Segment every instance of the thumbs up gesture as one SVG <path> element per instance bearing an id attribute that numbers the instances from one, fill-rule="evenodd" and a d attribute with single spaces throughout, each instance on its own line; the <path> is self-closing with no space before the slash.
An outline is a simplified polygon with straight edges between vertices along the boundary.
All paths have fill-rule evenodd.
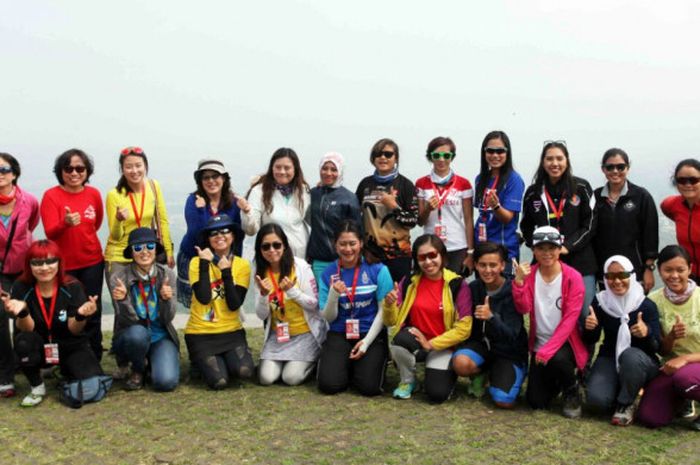
<path id="1" fill-rule="evenodd" d="M 162 300 L 166 300 L 166 301 L 171 299 L 173 295 L 173 290 L 170 284 L 170 280 L 169 276 L 166 275 L 162 284 L 160 291 L 160 295 L 162 299 Z"/>
<path id="2" fill-rule="evenodd" d="M 272 284 L 269 278 L 261 279 L 259 275 L 255 274 L 255 282 L 262 296 L 267 296 L 272 292 L 273 288 Z"/>
<path id="3" fill-rule="evenodd" d="M 213 261 L 214 256 L 213 253 L 210 248 L 207 247 L 203 249 L 197 246 L 195 246 L 195 250 L 200 260 L 205 260 L 210 262 Z"/>
<path id="4" fill-rule="evenodd" d="M 529 263 L 525 262 L 519 264 L 517 260 L 514 257 L 512 260 L 512 264 L 515 274 L 515 281 L 518 285 L 522 285 L 525 279 L 530 275 L 531 271 L 531 267 Z"/>
<path id="5" fill-rule="evenodd" d="M 332 286 L 333 289 L 340 295 L 344 294 L 347 290 L 347 287 L 344 282 L 340 276 L 338 276 L 337 279 L 333 279 Z"/>
<path id="6" fill-rule="evenodd" d="M 680 339 L 686 337 L 686 327 L 681 319 L 680 315 L 676 314 L 675 317 L 675 323 L 671 329 L 671 333 L 674 339 Z"/>
<path id="7" fill-rule="evenodd" d="M 236 204 L 241 211 L 246 214 L 250 212 L 251 208 L 251 207 L 247 200 L 243 197 L 237 196 L 236 199 Z"/>
<path id="8" fill-rule="evenodd" d="M 116 217 L 117 221 L 121 222 L 126 220 L 129 216 L 129 209 L 125 207 L 119 207 L 118 209 L 117 207 Z"/>
<path id="9" fill-rule="evenodd" d="M 635 337 L 639 338 L 643 338 L 647 336 L 649 331 L 647 326 L 644 322 L 642 317 L 642 313 L 640 310 L 637 315 L 637 320 L 634 325 L 630 327 L 630 333 Z"/>
<path id="10" fill-rule="evenodd" d="M 296 277 L 292 280 L 288 279 L 290 278 L 286 276 L 280 281 L 279 285 L 280 289 L 286 292 L 293 287 L 296 283 Z"/>
<path id="11" fill-rule="evenodd" d="M 79 225 L 81 221 L 81 217 L 79 212 L 74 212 L 76 213 L 71 212 L 71 211 L 70 207 L 66 206 L 65 207 L 65 214 L 64 219 L 65 223 L 69 225 L 70 226 L 75 226 Z"/>
<path id="12" fill-rule="evenodd" d="M 390 292 L 386 294 L 384 298 L 384 302 L 389 305 L 393 305 L 397 302 L 398 298 L 398 285 L 395 281 L 394 284 L 393 288 Z"/>
<path id="13" fill-rule="evenodd" d="M 201 196 L 197 194 L 195 194 L 195 206 L 198 208 L 202 208 L 206 207 L 206 200 Z"/>
<path id="14" fill-rule="evenodd" d="M 124 284 L 118 276 L 116 279 L 116 284 L 112 290 L 112 296 L 115 301 L 120 301 L 126 298 L 127 292 L 126 286 Z"/>
<path id="15" fill-rule="evenodd" d="M 594 308 L 591 306 L 589 306 L 589 315 L 586 317 L 585 322 L 585 329 L 591 331 L 589 330 L 594 330 L 598 325 L 599 323 L 597 318 L 595 312 Z"/>
<path id="16" fill-rule="evenodd" d="M 489 300 L 491 298 L 487 295 L 484 300 L 484 304 L 476 306 L 474 314 L 475 318 L 481 320 L 489 320 L 493 317 L 493 313 L 491 312 Z"/>

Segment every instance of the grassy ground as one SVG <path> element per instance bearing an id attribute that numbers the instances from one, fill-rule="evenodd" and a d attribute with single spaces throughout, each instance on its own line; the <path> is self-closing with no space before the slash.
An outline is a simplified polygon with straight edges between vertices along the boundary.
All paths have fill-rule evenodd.
<path id="1" fill-rule="evenodd" d="M 585 414 L 582 420 L 566 420 L 557 412 L 535 412 L 523 406 L 513 411 L 498 411 L 488 402 L 467 397 L 462 383 L 453 399 L 440 406 L 428 404 L 421 394 L 409 401 L 396 401 L 387 394 L 378 398 L 366 399 L 351 392 L 329 397 L 318 394 L 313 382 L 294 388 L 275 386 L 264 388 L 248 382 L 219 392 L 209 391 L 200 381 L 184 383 L 174 393 L 156 394 L 148 389 L 126 393 L 118 383 L 103 402 L 72 411 L 57 402 L 56 390 L 36 409 L 20 409 L 19 400 L 27 391 L 26 381 L 18 375 L 20 397 L 0 400 L 0 464 L 214 464 L 307 464 L 472 464 L 700 464 L 700 434 L 689 430 L 681 423 L 654 432 L 640 427 L 616 428 L 607 424 L 608 416 Z M 248 333 L 256 357 L 261 344 L 261 329 Z M 393 388 L 398 380 L 395 370 L 390 369 L 386 388 Z M 114 359 L 106 357 L 104 367 L 110 372 L 114 367 Z M 188 363 L 184 359 L 181 372 L 188 373 Z"/>

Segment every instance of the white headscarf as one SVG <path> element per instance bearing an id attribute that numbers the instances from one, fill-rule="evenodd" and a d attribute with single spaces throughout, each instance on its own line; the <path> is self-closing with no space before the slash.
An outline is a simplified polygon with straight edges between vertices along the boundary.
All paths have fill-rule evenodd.
<path id="1" fill-rule="evenodd" d="M 607 259 L 604 266 L 604 271 L 606 274 L 612 263 L 617 263 L 621 265 L 624 270 L 631 273 L 629 290 L 622 296 L 616 295 L 609 287 L 608 281 L 604 279 L 605 290 L 597 294 L 597 299 L 602 309 L 609 315 L 614 318 L 619 318 L 620 322 L 616 343 L 616 367 L 619 372 L 619 357 L 624 351 L 631 346 L 631 334 L 629 330 L 629 313 L 639 308 L 645 298 L 644 289 L 637 280 L 634 270 L 634 266 L 629 259 L 621 255 L 616 255 Z"/>
<path id="2" fill-rule="evenodd" d="M 319 164 L 319 172 L 327 161 L 333 163 L 338 171 L 338 177 L 334 184 L 328 187 L 336 188 L 342 186 L 343 176 L 344 158 L 340 153 L 334 152 L 329 152 L 324 154 Z"/>

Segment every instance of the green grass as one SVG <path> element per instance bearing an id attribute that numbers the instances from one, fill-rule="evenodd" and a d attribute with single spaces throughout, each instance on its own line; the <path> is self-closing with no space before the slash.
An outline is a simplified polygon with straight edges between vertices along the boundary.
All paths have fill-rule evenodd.
<path id="1" fill-rule="evenodd" d="M 188 464 L 398 464 L 650 464 L 700 464 L 700 433 L 691 431 L 681 423 L 659 430 L 650 430 L 635 426 L 620 428 L 609 426 L 608 417 L 585 413 L 582 420 L 565 420 L 558 411 L 534 412 L 521 404 L 515 411 L 499 411 L 488 401 L 478 401 L 466 396 L 464 384 L 460 382 L 455 398 L 441 405 L 430 405 L 420 393 L 409 401 L 395 401 L 388 393 L 378 398 L 364 398 L 352 392 L 329 397 L 318 394 L 313 382 L 294 388 L 277 385 L 265 388 L 248 382 L 219 392 L 210 391 L 199 381 L 184 382 L 174 393 L 161 394 L 150 391 L 126 392 L 118 382 L 104 401 L 74 411 L 58 403 L 55 388 L 41 405 L 34 409 L 21 409 L 18 402 L 28 389 L 23 376 L 17 375 L 19 397 L 0 400 L 0 464 Z M 261 344 L 262 330 L 249 331 L 249 340 L 257 357 Z M 399 380 L 393 367 L 389 371 L 386 388 L 389 393 Z M 104 365 L 108 373 L 114 369 L 114 359 L 106 356 Z M 188 363 L 183 352 L 182 374 L 188 373 Z"/>

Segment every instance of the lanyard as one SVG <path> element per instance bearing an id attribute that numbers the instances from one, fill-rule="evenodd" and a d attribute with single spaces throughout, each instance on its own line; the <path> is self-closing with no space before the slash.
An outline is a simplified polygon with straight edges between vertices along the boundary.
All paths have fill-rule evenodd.
<path id="1" fill-rule="evenodd" d="M 284 303 L 284 291 L 281 290 L 272 272 L 268 269 L 268 275 L 272 283 L 274 288 L 273 292 L 268 297 L 268 301 L 271 302 L 275 297 L 277 300 L 277 305 L 280 311 L 280 316 L 279 318 L 281 322 L 285 312 Z"/>
<path id="2" fill-rule="evenodd" d="M 551 197 L 546 188 L 544 188 L 545 195 L 550 209 L 551 209 L 552 213 L 548 214 L 549 218 L 555 217 L 558 225 L 560 219 L 563 214 L 563 211 L 566 200 L 566 194 L 564 193 L 562 194 L 562 198 L 560 199 L 558 209 Z"/>
<path id="3" fill-rule="evenodd" d="M 482 221 L 485 222 L 487 221 L 488 208 L 486 206 L 486 200 L 487 194 L 490 194 L 490 191 L 495 191 L 498 184 L 499 179 L 499 175 L 496 176 L 488 189 L 489 190 L 485 190 L 483 196 L 481 204 L 482 208 L 481 207 L 482 215 Z"/>
<path id="4" fill-rule="evenodd" d="M 355 308 L 354 304 L 356 293 L 357 283 L 359 275 L 360 268 L 361 267 L 357 266 L 354 268 L 354 272 L 352 284 L 351 291 L 346 290 L 346 296 L 350 302 L 351 310 L 351 318 L 354 318 L 354 308 Z M 338 261 L 337 267 L 338 275 L 342 281 L 341 267 Z"/>
<path id="5" fill-rule="evenodd" d="M 147 325 L 150 325 L 150 307 L 149 303 L 155 286 L 155 276 L 150 281 L 150 286 L 149 290 L 148 295 L 146 295 L 142 280 L 138 280 L 138 285 L 141 298 L 145 307 L 146 312 L 145 314 L 145 318 Z"/>
<path id="6" fill-rule="evenodd" d="M 56 302 L 58 293 L 58 283 L 55 283 L 51 298 L 50 308 L 48 314 L 45 306 L 44 299 L 41 294 L 38 285 L 35 285 L 35 291 L 37 299 L 39 303 L 42 314 L 49 332 L 49 341 L 51 342 L 52 338 L 51 331 L 55 309 Z"/>
<path id="7" fill-rule="evenodd" d="M 138 226 L 141 227 L 141 220 L 143 216 L 145 199 L 145 183 L 143 183 L 141 191 L 141 200 L 140 211 L 137 211 L 135 202 L 133 192 L 129 192 L 129 197 L 134 214 L 135 220 Z"/>
<path id="8" fill-rule="evenodd" d="M 449 194 L 454 183 L 454 176 L 446 185 L 441 188 L 431 181 L 433 189 L 435 195 L 438 199 L 438 205 L 437 210 L 438 222 L 441 222 L 442 216 L 442 207 L 446 200 Z"/>

